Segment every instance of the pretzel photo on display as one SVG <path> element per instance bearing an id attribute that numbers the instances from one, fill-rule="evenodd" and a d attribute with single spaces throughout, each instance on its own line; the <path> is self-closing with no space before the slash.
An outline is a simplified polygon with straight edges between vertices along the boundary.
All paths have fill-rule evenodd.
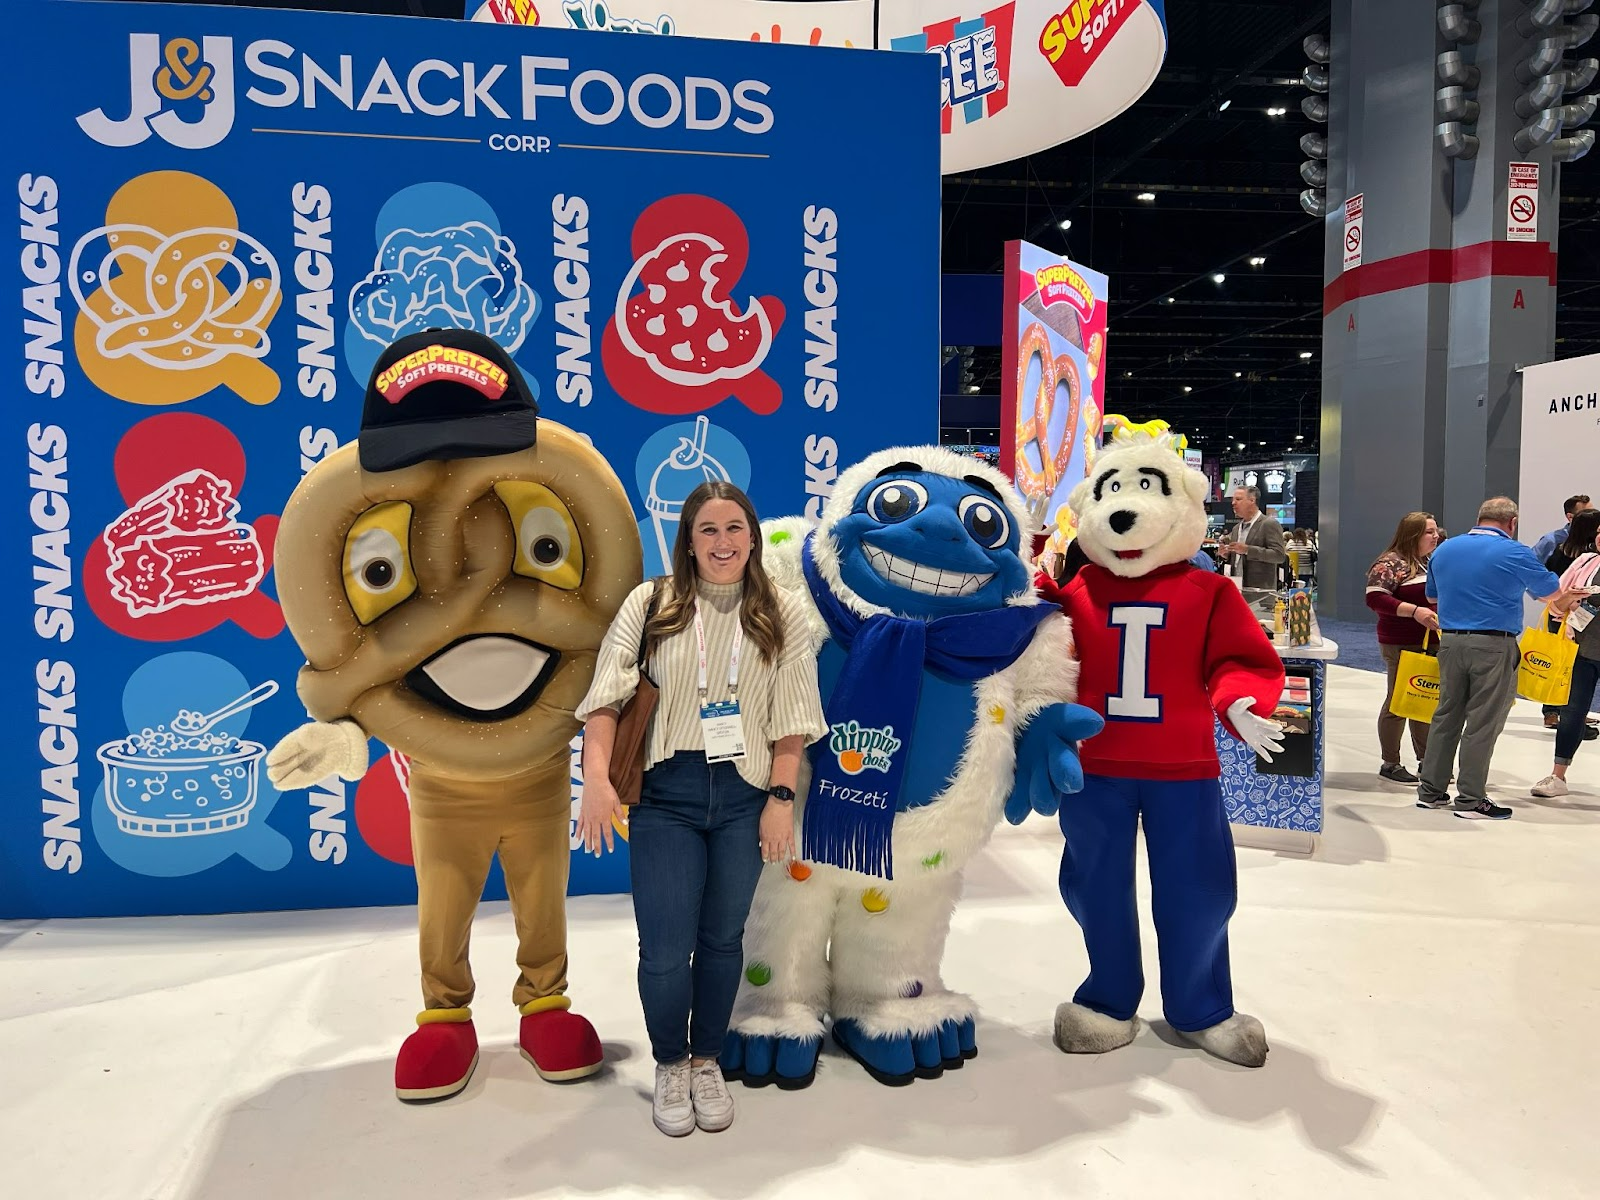
<path id="1" fill-rule="evenodd" d="M 1030 499 L 1052 495 L 1064 477 L 1074 449 L 1083 388 L 1076 363 L 1068 355 L 1052 356 L 1047 332 L 1043 323 L 1033 322 L 1025 329 L 1020 346 L 1016 384 L 1019 402 L 1016 436 L 1018 447 L 1016 470 L 1019 489 Z M 1060 444 L 1052 450 L 1049 431 L 1059 389 L 1064 386 L 1067 392 L 1067 414 Z M 1030 414 L 1025 411 L 1025 390 L 1031 363 L 1037 357 L 1041 371 Z M 1037 450 L 1040 466 L 1035 469 L 1027 452 L 1031 448 Z"/>

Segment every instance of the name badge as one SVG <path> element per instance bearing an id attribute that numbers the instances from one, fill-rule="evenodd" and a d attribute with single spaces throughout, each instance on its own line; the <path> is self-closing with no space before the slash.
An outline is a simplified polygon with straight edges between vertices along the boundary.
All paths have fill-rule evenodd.
<path id="1" fill-rule="evenodd" d="M 700 712 L 705 752 L 708 764 L 742 759 L 745 754 L 745 744 L 738 701 L 730 700 L 721 702 L 702 704 Z"/>

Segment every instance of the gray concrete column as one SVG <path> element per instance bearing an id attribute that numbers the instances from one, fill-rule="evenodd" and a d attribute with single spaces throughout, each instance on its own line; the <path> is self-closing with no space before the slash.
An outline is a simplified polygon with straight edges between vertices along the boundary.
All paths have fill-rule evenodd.
<path id="1" fill-rule="evenodd" d="M 1334 0 L 1331 38 L 1325 274 L 1320 585 L 1323 613 L 1352 620 L 1364 614 L 1364 575 L 1405 511 L 1430 510 L 1454 533 L 1468 529 L 1482 499 L 1495 492 L 1516 492 L 1521 395 L 1516 367 L 1551 359 L 1554 346 L 1554 268 L 1560 178 L 1549 147 L 1517 149 L 1516 134 L 1531 121 L 1516 114 L 1514 100 L 1529 88 L 1514 76 L 1535 45 L 1516 25 L 1530 10 L 1524 0 L 1484 0 L 1463 14 L 1483 27 L 1476 40 L 1457 44 L 1445 35 L 1434 0 Z M 1479 76 L 1467 93 L 1480 110 L 1462 129 L 1477 140 L 1473 156 L 1449 157 L 1436 134 L 1437 58 L 1456 49 Z M 1508 173 L 1512 161 L 1540 163 L 1539 231 L 1535 242 L 1507 241 Z M 1364 195 L 1362 263 L 1344 271 L 1344 200 Z"/>

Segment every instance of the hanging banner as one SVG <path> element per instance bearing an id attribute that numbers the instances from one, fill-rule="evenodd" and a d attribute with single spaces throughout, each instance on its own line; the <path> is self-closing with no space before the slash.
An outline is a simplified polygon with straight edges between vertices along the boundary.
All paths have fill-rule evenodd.
<path id="1" fill-rule="evenodd" d="M 1342 270 L 1348 270 L 1361 265 L 1362 259 L 1364 194 L 1357 194 L 1346 201 L 1344 207 L 1344 222 Z"/>
<path id="2" fill-rule="evenodd" d="M 865 49 L 875 48 L 936 56 L 941 69 L 942 170 L 951 173 L 1008 161 L 1064 143 L 1096 129 L 1132 106 L 1154 82 L 1166 55 L 1167 29 L 1163 0 L 857 0 L 481 0 L 468 0 L 467 11 L 475 21 Z"/>
<path id="3" fill-rule="evenodd" d="M 1027 501 L 1036 529 L 1051 530 L 1053 547 L 1059 550 L 1070 533 L 1070 512 L 1064 506 L 1072 487 L 1088 473 L 1100 442 L 1104 407 L 1108 277 L 1023 241 L 1007 242 L 1002 369 L 1002 431 L 1001 469 L 1011 475 Z"/>
<path id="4" fill-rule="evenodd" d="M 20 217 L 11 259 L 22 312 L 7 333 L 13 381 L 8 436 L 22 465 L 10 497 L 6 727 L 14 734 L 0 828 L 0 917 L 192 912 L 410 902 L 408 762 L 374 742 L 367 777 L 280 795 L 267 782 L 263 754 L 307 717 L 294 692 L 302 654 L 285 630 L 273 569 L 278 515 L 302 474 L 356 433 L 367 376 L 385 344 L 439 324 L 480 330 L 512 353 L 550 419 L 591 437 L 633 496 L 649 574 L 664 569 L 687 493 L 708 478 L 746 487 L 763 515 L 818 514 L 840 468 L 886 445 L 938 436 L 939 67 L 929 59 L 717 41 L 587 37 L 574 31 L 236 8 L 59 2 L 30 8 L 27 46 L 2 84 L 16 121 L 6 146 Z M 626 855 L 573 857 L 574 892 L 625 889 Z M 196 720 L 244 702 L 201 732 Z"/>
<path id="5" fill-rule="evenodd" d="M 1538 220 L 1540 164 L 1531 162 L 1511 162 L 1508 169 L 1507 214 L 1507 241 L 1533 242 L 1538 240 Z"/>

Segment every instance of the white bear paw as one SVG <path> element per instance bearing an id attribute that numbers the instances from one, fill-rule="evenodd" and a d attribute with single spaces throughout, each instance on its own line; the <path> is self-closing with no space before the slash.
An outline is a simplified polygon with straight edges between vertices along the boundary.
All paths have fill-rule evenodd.
<path id="1" fill-rule="evenodd" d="M 1263 1026 L 1258 1019 L 1243 1013 L 1236 1013 L 1229 1018 L 1209 1028 L 1192 1032 L 1175 1031 L 1186 1041 L 1225 1061 L 1246 1067 L 1257 1068 L 1264 1065 L 1269 1049 Z"/>
<path id="2" fill-rule="evenodd" d="M 1138 1016 L 1125 1020 L 1119 1020 L 1071 1002 L 1064 1002 L 1058 1006 L 1055 1014 L 1053 1042 L 1061 1051 L 1071 1054 L 1100 1054 L 1125 1046 L 1133 1040 L 1139 1029 Z"/>

